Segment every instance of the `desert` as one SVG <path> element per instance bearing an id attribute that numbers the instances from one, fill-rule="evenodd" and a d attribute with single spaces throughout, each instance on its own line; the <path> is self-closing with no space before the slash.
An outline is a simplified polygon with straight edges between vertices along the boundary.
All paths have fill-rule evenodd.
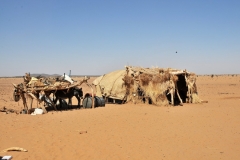
<path id="1" fill-rule="evenodd" d="M 113 1 L 85 0 L 55 1 L 57 0 L 25 1 L 16 0 L 14 1 L 0 0 L 0 129 L 0 160 L 60 160 L 64 159 L 75 160 L 240 160 L 240 49 L 240 20 L 240 1 L 170 1 L 152 0 L 146 1 L 130 0 Z"/>
<path id="2" fill-rule="evenodd" d="M 0 146 L 1 151 L 7 148 L 14 147 L 26 148 L 27 152 L 16 151 L 0 152 L 0 156 L 10 155 L 15 159 L 21 160 L 62 159 L 167 159 L 171 160 L 176 159 L 202 159 L 206 160 L 225 159 L 239 159 L 240 155 L 240 116 L 240 103 L 240 75 L 217 75 L 213 76 L 207 75 L 197 75 L 198 93 L 201 99 L 208 101 L 208 103 L 196 104 L 184 103 L 184 106 L 174 106 L 162 107 L 146 104 L 135 104 L 131 103 L 121 104 L 106 104 L 106 106 L 92 109 L 73 109 L 65 111 L 50 111 L 46 114 L 40 115 L 21 114 L 0 112 L 0 125 L 1 129 Z M 0 108 L 4 107 L 20 111 L 23 107 L 22 101 L 16 102 L 12 98 L 13 88 L 12 83 L 18 83 L 22 82 L 22 78 L 0 78 Z M 82 87 L 84 93 L 90 92 L 89 87 L 83 84 Z M 77 105 L 77 100 L 73 97 L 73 104 Z M 89 82 L 91 82 L 97 77 L 91 77 Z M 33 101 L 33 106 L 37 106 L 37 102 Z"/>

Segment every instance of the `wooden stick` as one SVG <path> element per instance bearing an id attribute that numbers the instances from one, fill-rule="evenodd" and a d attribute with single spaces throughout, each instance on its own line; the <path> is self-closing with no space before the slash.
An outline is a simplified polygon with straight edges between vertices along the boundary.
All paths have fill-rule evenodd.
<path id="1" fill-rule="evenodd" d="M 93 109 L 95 104 L 94 99 L 94 94 L 93 90 L 92 85 L 86 82 L 87 85 L 91 88 L 92 96 L 92 107 Z"/>
<path id="2" fill-rule="evenodd" d="M 27 150 L 23 148 L 17 147 L 12 147 L 5 149 L 0 152 L 16 151 L 20 151 L 27 152 Z"/>
<path id="3" fill-rule="evenodd" d="M 23 92 L 20 93 L 20 94 L 23 101 L 24 109 L 26 109 L 28 112 L 28 106 L 27 105 L 26 98 Z"/>

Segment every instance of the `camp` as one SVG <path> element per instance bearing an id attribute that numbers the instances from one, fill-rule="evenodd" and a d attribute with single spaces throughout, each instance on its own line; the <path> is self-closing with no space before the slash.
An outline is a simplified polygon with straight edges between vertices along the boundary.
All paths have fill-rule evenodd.
<path id="1" fill-rule="evenodd" d="M 196 74 L 185 70 L 181 70 L 168 68 L 167 69 L 159 68 L 147 68 L 131 66 L 125 66 L 125 69 L 121 70 L 114 71 L 96 78 L 93 82 L 96 91 L 96 95 L 100 97 L 101 96 L 105 98 L 107 103 L 125 103 L 132 102 L 136 104 L 141 103 L 153 104 L 159 106 L 166 106 L 170 105 L 174 106 L 179 105 L 183 105 L 183 103 L 201 103 L 202 101 L 198 95 L 196 81 Z"/>

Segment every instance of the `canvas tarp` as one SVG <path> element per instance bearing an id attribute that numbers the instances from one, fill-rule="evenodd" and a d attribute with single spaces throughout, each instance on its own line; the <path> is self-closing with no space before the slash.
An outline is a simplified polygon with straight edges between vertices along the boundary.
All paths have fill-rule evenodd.
<path id="1" fill-rule="evenodd" d="M 126 73 L 126 70 L 117 70 L 101 76 L 97 78 L 93 81 L 94 86 L 95 84 L 96 90 L 96 96 L 102 97 L 103 96 L 110 98 L 119 99 L 119 100 L 123 100 L 126 95 L 126 89 L 124 85 L 124 81 L 122 79 Z"/>

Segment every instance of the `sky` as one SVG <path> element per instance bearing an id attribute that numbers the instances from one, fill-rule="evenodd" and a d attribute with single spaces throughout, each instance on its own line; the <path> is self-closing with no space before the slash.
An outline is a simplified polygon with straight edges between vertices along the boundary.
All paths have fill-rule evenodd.
<path id="1" fill-rule="evenodd" d="M 167 68 L 186 69 L 197 74 L 240 74 L 240 15 L 240 0 L 203 0 L 199 1 L 187 0 L 0 0 L 0 77 L 22 76 L 28 72 L 32 73 L 59 74 L 67 73 L 71 70 L 72 75 L 102 75 L 117 70 L 124 69 L 125 65 L 144 67 L 154 67 Z"/>

